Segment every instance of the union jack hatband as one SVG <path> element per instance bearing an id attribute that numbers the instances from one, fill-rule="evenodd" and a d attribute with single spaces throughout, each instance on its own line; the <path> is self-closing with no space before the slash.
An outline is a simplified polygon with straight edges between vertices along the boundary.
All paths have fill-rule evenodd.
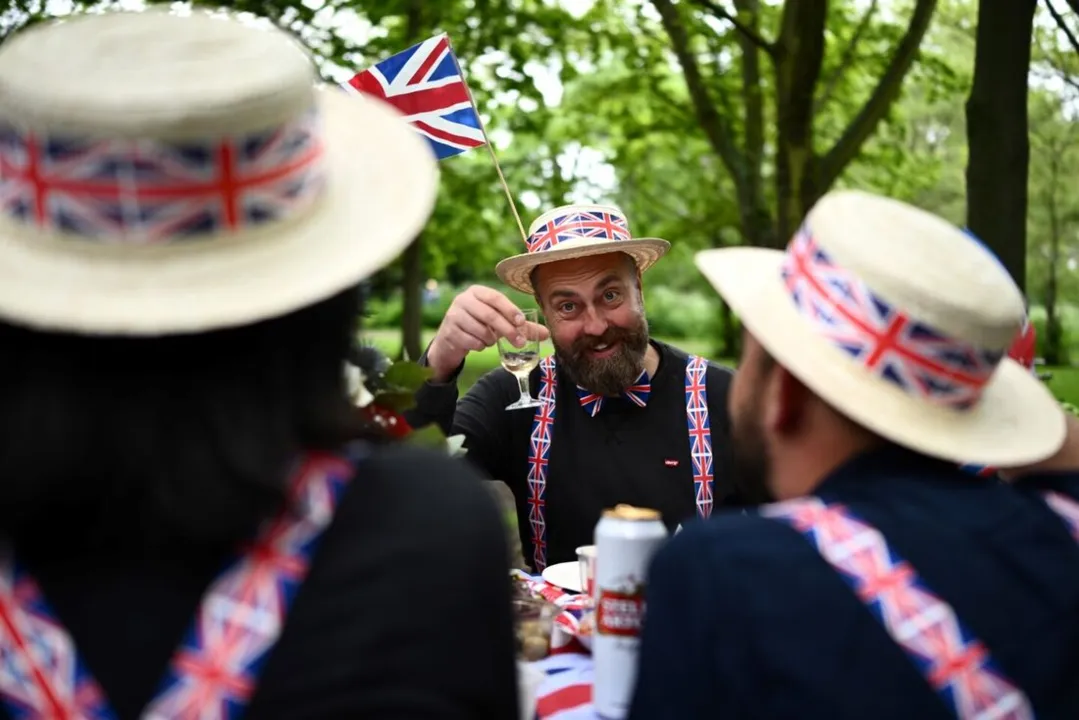
<path id="1" fill-rule="evenodd" d="M 320 198 L 326 179 L 319 113 L 313 106 L 298 118 L 258 131 L 221 137 L 171 141 L 132 138 L 106 139 L 21 130 L 9 123 L 0 124 L 0 211 L 7 217 L 45 232 L 60 233 L 88 241 L 117 244 L 154 245 L 196 240 L 215 233 L 236 232 L 286 220 L 310 208 Z"/>
<path id="2" fill-rule="evenodd" d="M 960 340 L 915 319 L 874 292 L 856 276 L 834 262 L 803 225 L 790 244 L 782 270 L 791 298 L 803 317 L 812 323 L 818 335 L 825 338 L 875 376 L 907 392 L 931 403 L 959 409 L 968 408 L 977 401 L 1005 352 L 1001 349 L 985 348 Z"/>
<path id="3" fill-rule="evenodd" d="M 877 529 L 842 505 L 826 503 L 815 497 L 806 497 L 766 506 L 761 509 L 762 515 L 787 524 L 804 536 L 845 581 L 890 637 L 908 656 L 931 688 L 956 718 L 967 720 L 1033 720 L 1034 714 L 1028 698 L 996 665 L 988 648 L 965 627 L 951 606 L 926 585 L 913 566 L 896 552 Z"/>
<path id="4" fill-rule="evenodd" d="M 667 252 L 669 245 L 667 241 L 655 238 L 635 238 L 631 235 L 627 218 L 621 210 L 613 206 L 597 205 L 569 205 L 556 208 L 543 214 L 532 223 L 525 241 L 526 253 L 502 260 L 495 268 L 502 281 L 523 292 L 534 293 L 530 274 L 539 264 L 617 252 L 621 252 L 633 258 L 642 273 Z"/>
<path id="5" fill-rule="evenodd" d="M 291 477 L 291 502 L 248 549 L 208 588 L 192 624 L 171 661 L 161 688 L 142 716 L 148 720 L 224 720 L 241 717 L 254 691 L 264 662 L 279 637 L 292 602 L 306 576 L 314 552 L 325 528 L 330 524 L 339 498 L 353 476 L 353 465 L 342 458 L 316 453 L 302 459 Z M 0 634 L 0 653 L 5 659 L 0 671 L 0 700 L 14 718 L 62 718 L 74 720 L 112 720 L 117 717 L 77 651 L 69 634 L 57 619 L 33 579 L 8 552 L 0 561 L 0 621 L 6 630 Z"/>
<path id="6" fill-rule="evenodd" d="M 389 106 L 319 85 L 310 57 L 291 36 L 225 14 L 196 11 L 182 16 L 161 8 L 148 11 L 87 14 L 13 35 L 0 50 L 0 317 L 34 328 L 95 334 L 157 336 L 239 326 L 300 310 L 354 286 L 397 256 L 427 220 L 437 191 L 437 163 L 428 145 Z"/>
<path id="7" fill-rule="evenodd" d="M 532 548 L 533 569 L 539 574 L 547 565 L 546 489 L 556 411 L 557 383 L 557 363 L 553 357 L 546 357 L 540 363 L 540 384 L 538 398 L 541 402 L 534 415 L 530 437 L 527 483 L 528 489 L 529 525 Z M 706 377 L 708 361 L 700 357 L 689 356 L 685 376 L 685 402 L 689 444 L 695 490 L 695 503 L 698 517 L 705 518 L 710 516 L 713 504 L 713 453 L 707 395 Z M 599 399 L 589 401 L 579 396 L 582 411 L 593 417 L 598 411 Z M 628 400 L 642 406 L 647 402 L 647 394 L 641 401 L 638 390 Z"/>
<path id="8" fill-rule="evenodd" d="M 1027 316 L 1024 320 L 1023 326 L 1017 334 L 1016 338 L 1008 352 L 1008 356 L 1027 369 L 1033 374 L 1037 375 L 1036 362 L 1036 328 Z M 992 477 L 996 475 L 997 468 L 990 466 L 969 463 L 959 466 L 967 473 L 980 477 Z"/>
<path id="9" fill-rule="evenodd" d="M 1023 295 L 997 259 L 951 223 L 905 203 L 859 191 L 830 191 L 815 204 L 784 251 L 749 247 L 722 248 L 696 254 L 696 263 L 744 325 L 752 339 L 823 402 L 867 430 L 912 450 L 959 463 L 1018 467 L 1040 461 L 1055 452 L 1064 440 L 1065 424 L 1057 402 L 1033 374 L 1003 357 L 1026 316 Z"/>

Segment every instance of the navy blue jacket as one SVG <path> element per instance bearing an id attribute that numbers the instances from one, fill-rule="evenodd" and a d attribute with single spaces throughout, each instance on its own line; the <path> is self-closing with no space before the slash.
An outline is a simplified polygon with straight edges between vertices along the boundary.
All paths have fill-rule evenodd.
<path id="1" fill-rule="evenodd" d="M 632 719 L 755 718 L 768 719 L 934 720 L 954 717 L 907 655 L 809 541 L 786 524 L 756 515 L 724 512 L 687 527 L 658 553 L 649 576 L 648 605 Z M 1036 491 L 1047 486 L 1079 499 L 1079 475 L 1065 474 L 1029 479 L 1017 487 L 974 478 L 951 465 L 889 445 L 852 459 L 823 482 L 816 495 L 826 502 L 840 502 L 881 532 L 892 549 L 912 564 L 926 585 L 951 605 L 961 622 L 986 645 L 1000 670 L 1028 696 L 1038 718 L 1049 720 L 1079 719 L 1079 546 L 1060 517 L 1050 510 Z"/>

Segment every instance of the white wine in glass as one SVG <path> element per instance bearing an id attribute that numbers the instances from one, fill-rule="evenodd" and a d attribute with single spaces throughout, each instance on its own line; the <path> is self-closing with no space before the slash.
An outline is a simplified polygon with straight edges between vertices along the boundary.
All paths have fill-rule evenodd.
<path id="1" fill-rule="evenodd" d="M 538 326 L 538 311 L 534 309 L 526 309 L 521 311 L 526 321 L 521 331 L 525 343 L 519 347 L 513 344 L 510 338 L 500 337 L 497 344 L 502 366 L 517 378 L 521 395 L 517 401 L 506 407 L 506 410 L 539 407 L 542 403 L 531 396 L 529 390 L 529 375 L 538 366 L 540 359 L 540 340 L 536 330 Z"/>

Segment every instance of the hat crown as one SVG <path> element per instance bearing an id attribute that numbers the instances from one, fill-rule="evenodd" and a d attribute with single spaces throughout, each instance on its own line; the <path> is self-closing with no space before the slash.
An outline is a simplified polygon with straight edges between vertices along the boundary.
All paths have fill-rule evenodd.
<path id="1" fill-rule="evenodd" d="M 231 16 L 201 12 L 186 15 L 159 11 L 90 15 L 52 24 L 18 35 L 0 49 L 0 197 L 0 214 L 38 237 L 87 240 L 98 244 L 149 246 L 251 233 L 304 217 L 316 209 L 327 190 L 327 167 L 312 64 L 296 42 L 279 29 L 264 29 Z"/>
<path id="2" fill-rule="evenodd" d="M 158 8 L 144 12 L 85 15 L 36 27 L 13 36 L 0 51 L 0 120 L 50 133 L 171 140 L 240 133 L 271 127 L 299 116 L 313 104 L 315 72 L 311 59 L 298 43 L 277 29 L 256 28 L 230 17 L 198 11 L 183 16 Z"/>
<path id="3" fill-rule="evenodd" d="M 1023 296 L 998 259 L 974 237 L 933 214 L 894 200 L 856 191 L 835 191 L 822 198 L 807 215 L 804 230 L 835 265 L 860 280 L 872 294 L 910 318 L 951 337 L 977 347 L 1003 351 L 1010 346 L 1026 318 Z"/>
<path id="4" fill-rule="evenodd" d="M 617 207 L 608 205 L 572 204 L 554 208 L 542 214 L 531 223 L 525 247 L 529 253 L 545 252 L 566 244 L 624 242 L 632 239 L 625 214 Z"/>

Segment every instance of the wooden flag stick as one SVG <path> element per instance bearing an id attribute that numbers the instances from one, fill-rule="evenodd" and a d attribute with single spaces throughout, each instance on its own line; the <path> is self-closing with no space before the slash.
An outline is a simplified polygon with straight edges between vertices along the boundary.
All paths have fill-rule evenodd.
<path id="1" fill-rule="evenodd" d="M 464 84 L 471 104 L 476 115 L 484 141 L 495 168 L 498 177 L 508 200 L 510 207 L 523 241 L 527 245 L 527 235 L 519 213 L 512 193 L 505 178 L 494 150 L 493 145 L 486 131 L 482 116 L 476 103 L 468 82 L 454 50 L 448 34 L 446 40 L 452 57 Z"/>

